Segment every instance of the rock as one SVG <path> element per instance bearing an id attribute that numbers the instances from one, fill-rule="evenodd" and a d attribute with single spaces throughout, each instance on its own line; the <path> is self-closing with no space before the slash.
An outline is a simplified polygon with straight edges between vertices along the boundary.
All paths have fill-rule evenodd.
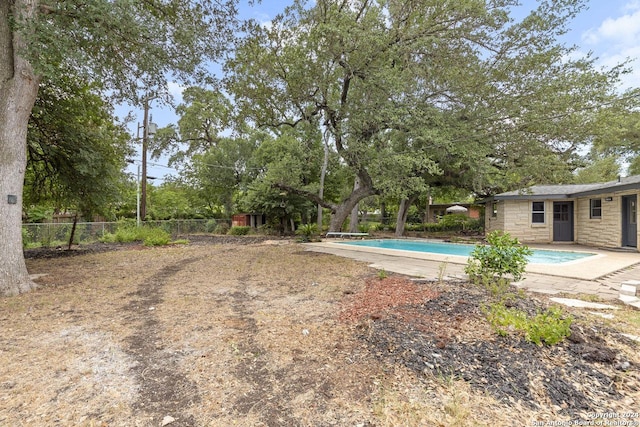
<path id="1" fill-rule="evenodd" d="M 592 362 L 611 363 L 615 360 L 616 355 L 616 351 L 606 348 L 597 348 L 589 346 L 585 346 L 582 350 L 581 356 L 584 360 Z"/>
<path id="2" fill-rule="evenodd" d="M 570 307 L 583 308 L 596 309 L 613 310 L 617 310 L 620 308 L 618 307 L 606 304 L 596 303 L 579 300 L 574 299 L 562 298 L 550 298 L 551 301 Z"/>
<path id="3" fill-rule="evenodd" d="M 617 364 L 616 363 L 615 369 L 623 371 L 627 371 L 630 367 L 630 363 L 627 361 L 623 361 Z"/>
<path id="4" fill-rule="evenodd" d="M 572 326 L 570 335 L 566 338 L 570 341 L 577 344 L 585 343 L 586 341 L 584 334 L 576 328 Z"/>
<path id="5" fill-rule="evenodd" d="M 170 416 L 165 416 L 162 421 L 161 426 L 163 427 L 168 425 L 176 421 L 175 418 L 174 418 Z"/>

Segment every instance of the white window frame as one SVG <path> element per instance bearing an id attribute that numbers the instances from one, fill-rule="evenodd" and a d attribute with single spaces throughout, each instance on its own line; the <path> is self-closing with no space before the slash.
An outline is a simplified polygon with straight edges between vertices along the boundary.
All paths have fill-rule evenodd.
<path id="1" fill-rule="evenodd" d="M 601 197 L 596 199 L 589 199 L 590 207 L 590 219 L 601 219 L 602 217 L 602 201 Z M 594 202 L 599 202 L 599 206 L 594 206 Z M 597 209 L 600 212 L 597 215 L 594 213 Z"/>
<path id="2" fill-rule="evenodd" d="M 532 201 L 531 204 L 531 223 L 534 224 L 545 224 L 546 222 L 546 202 L 542 201 Z M 541 204 L 542 206 L 542 210 L 536 210 L 535 208 L 536 204 Z M 536 216 L 540 216 L 541 214 L 542 218 L 542 221 L 537 221 L 535 220 Z"/>

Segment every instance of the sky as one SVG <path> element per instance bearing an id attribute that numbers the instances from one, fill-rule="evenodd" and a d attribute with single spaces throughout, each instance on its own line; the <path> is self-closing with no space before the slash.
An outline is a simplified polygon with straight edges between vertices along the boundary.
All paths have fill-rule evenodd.
<path id="1" fill-rule="evenodd" d="M 586 9 L 577 16 L 569 26 L 570 30 L 561 40 L 564 44 L 577 46 L 576 55 L 585 55 L 590 51 L 597 59 L 596 65 L 604 67 L 611 67 L 628 59 L 632 60 L 633 73 L 622 77 L 621 90 L 640 86 L 640 0 L 588 0 Z M 239 7 L 240 17 L 244 19 L 252 18 L 265 25 L 283 10 L 288 1 L 264 0 L 259 4 L 248 6 L 244 1 Z M 152 184 L 157 185 L 162 183 L 167 175 L 177 175 L 178 171 L 166 166 L 166 158 L 156 161 L 148 160 L 148 176 L 156 177 Z M 177 118 L 170 108 L 158 106 L 152 103 L 150 112 L 154 123 L 161 127 L 177 123 Z M 142 123 L 143 112 L 134 110 L 129 107 L 120 107 L 115 112 L 123 116 L 130 112 Z M 180 103 L 182 87 L 175 83 L 170 83 L 169 88 L 177 103 Z M 534 8 L 537 4 L 537 0 L 521 0 L 523 11 Z M 131 165 L 127 170 L 135 176 L 137 169 L 137 165 Z M 136 126 L 135 121 L 130 132 L 135 136 Z M 141 157 L 139 149 L 135 159 L 138 164 Z"/>

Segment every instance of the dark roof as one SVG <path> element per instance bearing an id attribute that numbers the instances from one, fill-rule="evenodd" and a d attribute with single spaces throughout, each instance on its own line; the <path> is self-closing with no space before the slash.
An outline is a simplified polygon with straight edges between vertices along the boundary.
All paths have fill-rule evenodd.
<path id="1" fill-rule="evenodd" d="M 579 197 L 594 195 L 616 191 L 623 191 L 633 189 L 640 189 L 640 174 L 605 183 L 583 184 L 557 185 L 537 185 L 527 188 L 503 193 L 495 195 L 494 198 L 498 200 L 517 199 L 557 199 Z"/>

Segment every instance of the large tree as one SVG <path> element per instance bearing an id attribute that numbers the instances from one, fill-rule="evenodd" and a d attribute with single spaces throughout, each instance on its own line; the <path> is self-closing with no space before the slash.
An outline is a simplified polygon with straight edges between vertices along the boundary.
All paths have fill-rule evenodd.
<path id="1" fill-rule="evenodd" d="M 177 80 L 188 80 L 206 75 L 205 60 L 217 58 L 231 36 L 235 1 L 194 0 L 139 1 L 79 0 L 10 0 L 0 2 L 0 238 L 3 248 L 0 258 L 0 295 L 11 295 L 30 290 L 34 286 L 26 270 L 21 243 L 21 205 L 26 162 L 28 121 L 42 80 L 54 81 L 71 70 L 84 81 L 99 83 L 104 93 L 108 93 L 116 100 L 140 101 L 150 90 L 162 92 L 169 74 Z"/>
<path id="2" fill-rule="evenodd" d="M 336 201 L 281 184 L 282 188 L 302 194 L 332 210 L 331 230 L 337 230 L 360 199 L 388 192 L 408 198 L 426 186 L 413 178 L 424 179 L 428 185 L 460 184 L 481 194 L 542 179 L 559 181 L 570 178 L 576 149 L 592 140 L 595 131 L 593 112 L 600 106 L 614 102 L 616 80 L 624 68 L 596 71 L 593 57 L 573 59 L 572 49 L 557 42 L 572 18 L 585 6 L 583 0 L 541 1 L 537 9 L 519 22 L 509 18 L 510 7 L 518 3 L 511 0 L 411 1 L 319 0 L 311 4 L 300 0 L 273 21 L 271 26 L 250 25 L 232 60 L 227 63 L 229 89 L 247 120 L 268 128 L 294 127 L 317 119 L 331 133 L 333 148 L 360 182 L 346 198 Z"/>
<path id="3" fill-rule="evenodd" d="M 119 196 L 118 192 L 126 157 L 131 154 L 130 137 L 123 124 L 118 124 L 109 105 L 87 87 L 71 77 L 58 80 L 55 87 L 47 81 L 41 84 L 36 103 L 32 111 L 28 132 L 27 169 L 23 194 L 25 205 L 48 204 L 58 211 L 75 211 L 90 220 L 94 214 L 107 215 L 109 209 Z"/>

